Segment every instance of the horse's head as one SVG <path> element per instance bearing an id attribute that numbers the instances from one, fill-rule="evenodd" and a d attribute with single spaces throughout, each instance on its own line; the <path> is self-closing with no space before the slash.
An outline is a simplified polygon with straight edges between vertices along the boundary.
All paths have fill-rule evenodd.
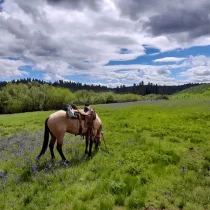
<path id="1" fill-rule="evenodd" d="M 102 129 L 98 129 L 100 130 L 97 132 L 97 134 L 94 139 L 95 147 L 95 149 L 98 149 L 101 143 L 101 142 L 103 135 Z"/>
<path id="2" fill-rule="evenodd" d="M 103 134 L 102 129 L 102 122 L 97 113 L 94 111 L 95 115 L 94 124 L 94 139 L 95 149 L 98 149 L 101 143 L 102 138 Z"/>

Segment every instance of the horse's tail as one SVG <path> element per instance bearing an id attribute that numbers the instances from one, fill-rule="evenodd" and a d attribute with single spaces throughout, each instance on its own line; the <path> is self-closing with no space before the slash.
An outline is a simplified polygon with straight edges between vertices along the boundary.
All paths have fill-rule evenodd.
<path id="1" fill-rule="evenodd" d="M 40 158 L 43 154 L 45 154 L 46 151 L 48 146 L 49 138 L 49 130 L 50 132 L 48 125 L 47 124 L 49 117 L 45 120 L 45 124 L 44 139 L 42 149 L 40 153 L 36 159 L 38 162 Z"/>

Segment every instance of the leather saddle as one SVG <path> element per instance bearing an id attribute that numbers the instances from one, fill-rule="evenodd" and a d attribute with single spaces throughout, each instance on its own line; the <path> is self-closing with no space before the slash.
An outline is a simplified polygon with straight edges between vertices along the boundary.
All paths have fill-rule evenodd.
<path id="1" fill-rule="evenodd" d="M 91 108 L 88 104 L 85 104 L 84 108 L 82 109 L 78 109 L 76 105 L 72 104 L 70 105 L 66 105 L 63 110 L 65 110 L 70 118 L 74 118 L 79 120 L 79 131 L 78 135 L 85 135 L 83 134 L 82 133 L 82 122 L 84 119 L 84 127 L 87 128 L 87 134 L 84 134 L 90 136 L 92 135 L 93 126 L 93 122 L 96 118 L 96 114 L 95 110 Z M 69 115 L 70 112 L 74 114 Z"/>

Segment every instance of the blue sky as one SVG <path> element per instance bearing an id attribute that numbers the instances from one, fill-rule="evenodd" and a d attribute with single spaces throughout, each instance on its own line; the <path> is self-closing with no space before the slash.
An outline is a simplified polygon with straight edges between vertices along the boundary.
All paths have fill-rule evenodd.
<path id="1" fill-rule="evenodd" d="M 210 82 L 210 2 L 206 0 L 196 1 L 187 0 L 178 3 L 167 0 L 156 1 L 118 0 L 87 1 L 83 0 L 74 1 L 60 0 L 38 0 L 31 2 L 23 0 L 5 1 L 0 0 L 0 31 L 1 35 L 0 46 L 0 80 L 8 81 L 28 77 L 51 81 L 62 79 L 89 84 L 101 84 L 113 87 L 119 85 L 130 85 L 141 82 L 168 85 L 177 85 L 189 83 L 197 83 Z"/>

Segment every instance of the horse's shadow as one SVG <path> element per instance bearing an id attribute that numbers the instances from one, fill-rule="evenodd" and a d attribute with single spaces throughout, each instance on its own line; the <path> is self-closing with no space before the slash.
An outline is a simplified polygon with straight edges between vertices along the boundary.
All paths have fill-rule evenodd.
<path id="1" fill-rule="evenodd" d="M 52 171 L 61 168 L 65 167 L 66 168 L 71 168 L 85 163 L 86 162 L 87 162 L 94 158 L 98 151 L 96 151 L 96 150 L 92 152 L 92 156 L 90 157 L 86 154 L 74 156 L 69 160 L 65 161 L 53 161 L 49 160 L 41 162 L 39 162 L 36 164 L 37 168 L 37 172 L 46 171 Z"/>

